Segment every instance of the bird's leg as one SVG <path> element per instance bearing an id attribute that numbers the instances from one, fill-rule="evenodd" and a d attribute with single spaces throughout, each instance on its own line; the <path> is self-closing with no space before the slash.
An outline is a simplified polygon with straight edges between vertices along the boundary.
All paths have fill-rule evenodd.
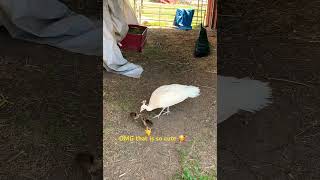
<path id="1" fill-rule="evenodd" d="M 168 110 L 164 113 L 162 114 L 167 114 L 167 116 L 170 112 L 169 107 L 165 108 Z"/>
<path id="2" fill-rule="evenodd" d="M 159 118 L 160 117 L 162 113 L 166 108 L 163 108 L 159 114 L 153 117 L 154 118 Z"/>

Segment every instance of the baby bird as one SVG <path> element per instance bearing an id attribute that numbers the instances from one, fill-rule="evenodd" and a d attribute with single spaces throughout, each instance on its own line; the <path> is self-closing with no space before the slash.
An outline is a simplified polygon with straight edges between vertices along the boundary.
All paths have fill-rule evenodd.
<path id="1" fill-rule="evenodd" d="M 144 127 L 147 128 L 151 129 L 152 125 L 153 127 L 153 122 L 148 119 L 140 114 L 134 113 L 136 112 L 131 112 L 130 115 L 131 118 L 133 118 L 133 120 L 136 120 L 140 118 L 141 121 Z"/>
<path id="2" fill-rule="evenodd" d="M 200 95 L 200 90 L 198 87 L 186 85 L 175 84 L 171 84 L 169 85 L 165 85 L 161 86 L 154 91 L 151 96 L 148 105 L 146 105 L 146 100 L 142 101 L 142 105 L 140 111 L 141 112 L 145 110 L 149 111 L 153 111 L 155 109 L 162 108 L 161 112 L 153 118 L 159 118 L 162 114 L 166 114 L 170 113 L 169 107 L 179 103 L 187 99 L 188 98 L 194 98 Z M 166 109 L 168 109 L 164 113 L 162 112 Z"/>

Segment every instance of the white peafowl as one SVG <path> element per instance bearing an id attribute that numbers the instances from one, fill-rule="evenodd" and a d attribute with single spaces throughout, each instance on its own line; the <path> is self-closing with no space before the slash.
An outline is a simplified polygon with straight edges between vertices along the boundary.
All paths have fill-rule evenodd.
<path id="1" fill-rule="evenodd" d="M 244 78 L 240 79 L 233 77 L 217 76 L 217 85 L 218 123 L 222 122 L 238 112 L 240 110 L 255 112 L 265 107 L 271 103 L 271 95 L 272 91 L 268 84 L 257 80 L 252 80 L 248 78 Z M 194 98 L 200 95 L 200 91 L 199 87 L 174 84 L 162 86 L 156 89 L 152 94 L 148 105 L 146 105 L 146 100 L 143 101 L 140 112 L 145 110 L 149 111 L 153 111 L 155 109 L 162 108 L 162 111 L 155 117 L 159 117 L 163 114 L 169 114 L 169 107 L 179 103 L 183 101 L 188 98 Z M 162 112 L 166 109 L 168 110 L 164 113 Z"/>
<path id="2" fill-rule="evenodd" d="M 262 81 L 252 80 L 247 78 L 239 79 L 231 77 L 218 76 L 217 80 L 218 80 L 217 86 L 218 97 L 217 101 L 218 107 L 217 116 L 218 114 L 218 124 L 227 119 L 240 110 L 243 110 L 251 112 L 255 112 L 265 107 L 271 103 L 271 89 L 268 85 L 268 83 L 260 82 Z"/>
<path id="3" fill-rule="evenodd" d="M 185 85 L 175 84 L 171 84 L 169 85 L 165 85 L 161 86 L 154 91 L 151 96 L 148 105 L 146 105 L 146 100 L 143 101 L 142 104 L 140 111 L 141 112 L 145 110 L 149 111 L 153 111 L 155 109 L 162 108 L 161 112 L 153 118 L 159 118 L 162 114 L 166 114 L 170 113 L 169 108 L 169 107 L 179 103 L 187 99 L 188 98 L 194 98 L 200 95 L 200 90 L 198 87 Z M 166 108 L 168 110 L 167 111 L 163 113 L 163 112 Z"/>

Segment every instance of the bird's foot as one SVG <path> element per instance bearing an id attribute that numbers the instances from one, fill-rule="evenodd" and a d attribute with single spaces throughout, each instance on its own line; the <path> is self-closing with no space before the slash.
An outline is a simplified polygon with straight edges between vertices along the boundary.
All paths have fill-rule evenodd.
<path id="1" fill-rule="evenodd" d="M 171 112 L 169 111 L 165 111 L 167 112 L 163 113 L 163 115 L 166 114 L 167 115 Z"/>
<path id="2" fill-rule="evenodd" d="M 162 114 L 159 114 L 153 117 L 154 118 L 158 118 L 159 119 L 161 115 Z"/>

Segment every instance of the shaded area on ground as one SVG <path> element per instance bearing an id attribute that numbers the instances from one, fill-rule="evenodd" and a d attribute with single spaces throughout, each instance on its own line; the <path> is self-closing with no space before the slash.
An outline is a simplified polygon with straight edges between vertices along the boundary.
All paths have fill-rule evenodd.
<path id="1" fill-rule="evenodd" d="M 62 168 L 61 174 L 70 165 L 76 153 L 80 151 L 90 151 L 98 158 L 102 158 L 102 91 L 102 64 L 100 58 L 71 53 L 59 49 L 12 39 L 4 29 L 0 28 L 0 133 L 0 156 L 1 162 L 0 179 L 44 179 L 56 168 Z"/>
<path id="2" fill-rule="evenodd" d="M 288 2 L 272 1 L 259 1 L 251 0 L 246 3 L 238 1 L 221 1 L 218 6 L 219 15 L 218 50 L 218 74 L 239 77 L 250 77 L 264 81 L 270 82 L 273 90 L 273 104 L 267 108 L 255 114 L 240 112 L 218 126 L 218 178 L 223 180 L 244 179 L 248 180 L 265 179 L 320 179 L 318 158 L 319 146 L 318 134 L 320 126 L 317 119 L 320 114 L 320 101 L 319 97 L 320 77 L 319 49 L 320 45 L 319 26 L 316 22 L 320 14 L 318 10 L 319 2 L 293 0 Z"/>

